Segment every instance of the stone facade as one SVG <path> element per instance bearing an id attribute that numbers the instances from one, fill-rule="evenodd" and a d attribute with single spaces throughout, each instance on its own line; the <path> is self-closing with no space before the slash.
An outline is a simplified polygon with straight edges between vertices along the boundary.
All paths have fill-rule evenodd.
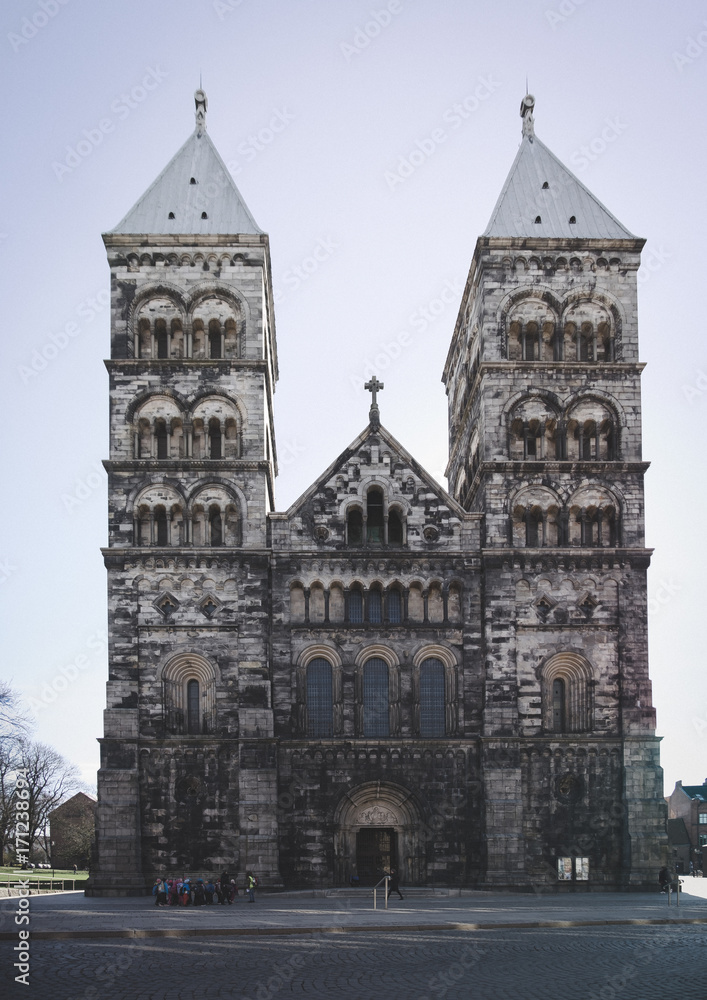
<path id="1" fill-rule="evenodd" d="M 444 374 L 449 401 L 449 495 L 380 424 L 376 406 L 364 431 L 287 512 L 274 512 L 275 440 L 271 406 L 277 366 L 268 241 L 260 232 L 148 235 L 118 230 L 105 236 L 112 279 L 110 535 L 104 554 L 109 578 L 110 670 L 99 785 L 98 866 L 91 893 L 140 893 L 159 874 L 257 870 L 261 884 L 270 888 L 372 883 L 393 863 L 407 884 L 491 887 L 612 888 L 653 885 L 661 860 L 665 814 L 647 661 L 646 576 L 650 555 L 644 544 L 636 276 L 643 240 L 581 234 L 570 237 L 484 236 L 477 243 Z"/>

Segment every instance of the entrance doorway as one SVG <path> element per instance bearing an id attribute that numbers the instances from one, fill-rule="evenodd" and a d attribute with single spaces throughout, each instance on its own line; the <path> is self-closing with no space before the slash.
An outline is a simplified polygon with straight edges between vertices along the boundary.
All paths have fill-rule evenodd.
<path id="1" fill-rule="evenodd" d="M 363 886 L 374 886 L 392 866 L 397 867 L 397 834 L 393 828 L 372 828 L 361 828 L 356 835 L 356 868 L 359 878 L 359 884 Z"/>

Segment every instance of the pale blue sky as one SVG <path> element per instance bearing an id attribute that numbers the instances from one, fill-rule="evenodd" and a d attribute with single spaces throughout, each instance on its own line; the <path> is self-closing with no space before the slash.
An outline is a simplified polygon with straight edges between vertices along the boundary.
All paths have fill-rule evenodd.
<path id="1" fill-rule="evenodd" d="M 653 463 L 647 475 L 647 542 L 656 549 L 650 580 L 651 667 L 668 792 L 678 777 L 691 784 L 707 777 L 707 703 L 701 632 L 707 539 L 698 515 L 705 489 L 704 428 L 707 415 L 707 355 L 702 336 L 703 239 L 707 226 L 704 191 L 707 11 L 703 3 L 503 0 L 393 0 L 388 4 L 322 0 L 126 0 L 109 5 L 80 0 L 9 0 L 0 11 L 3 135 L 0 259 L 5 315 L 1 365 L 5 465 L 0 572 L 4 624 L 3 675 L 35 701 L 56 697 L 38 711 L 36 733 L 95 777 L 107 670 L 105 651 L 105 574 L 99 549 L 106 539 L 105 479 L 100 463 L 107 455 L 108 270 L 100 234 L 117 223 L 193 129 L 193 95 L 201 71 L 209 100 L 208 128 L 258 224 L 271 235 L 281 379 L 275 399 L 279 454 L 278 509 L 287 507 L 366 424 L 369 396 L 359 388 L 371 362 L 386 385 L 380 399 L 383 423 L 439 478 L 446 464 L 446 400 L 440 377 L 475 239 L 485 227 L 521 139 L 518 112 L 527 73 L 536 101 L 536 132 L 631 231 L 647 238 L 640 296 L 640 336 L 644 375 L 644 457 Z M 401 159 L 423 146 L 429 154 L 413 172 L 401 170 Z"/>

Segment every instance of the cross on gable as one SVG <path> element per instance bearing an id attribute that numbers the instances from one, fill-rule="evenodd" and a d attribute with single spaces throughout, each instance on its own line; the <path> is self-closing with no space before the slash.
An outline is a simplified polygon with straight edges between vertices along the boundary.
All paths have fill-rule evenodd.
<path id="1" fill-rule="evenodd" d="M 364 385 L 364 389 L 372 393 L 372 407 L 377 407 L 377 392 L 384 389 L 384 384 L 378 381 L 377 377 L 375 376 Z"/>

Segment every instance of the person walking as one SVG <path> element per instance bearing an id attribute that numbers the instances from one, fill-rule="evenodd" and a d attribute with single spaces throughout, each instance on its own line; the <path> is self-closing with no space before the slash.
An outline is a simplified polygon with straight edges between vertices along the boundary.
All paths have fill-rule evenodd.
<path id="1" fill-rule="evenodd" d="M 396 892 L 401 900 L 404 899 L 399 888 L 399 875 L 397 869 L 391 867 L 389 877 L 387 898 L 386 902 L 390 897 L 391 893 Z"/>
<path id="2" fill-rule="evenodd" d="M 246 885 L 249 902 L 254 904 L 255 900 L 254 892 L 257 882 L 257 881 L 252 871 L 246 871 Z"/>

